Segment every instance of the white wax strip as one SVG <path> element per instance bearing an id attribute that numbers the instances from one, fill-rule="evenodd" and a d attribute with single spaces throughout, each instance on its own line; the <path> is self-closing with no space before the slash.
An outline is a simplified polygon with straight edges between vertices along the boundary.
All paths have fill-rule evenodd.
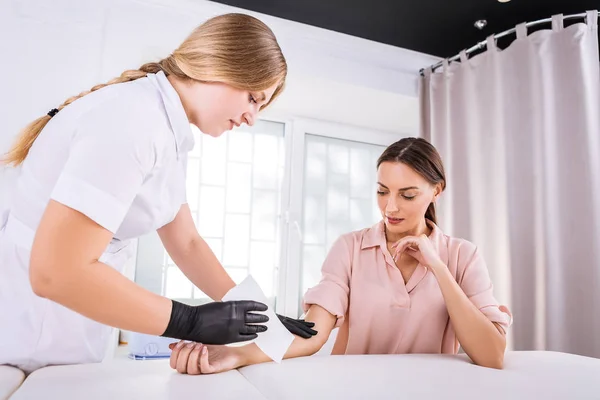
<path id="1" fill-rule="evenodd" d="M 265 354 L 275 362 L 280 363 L 287 350 L 295 338 L 284 326 L 270 306 L 267 311 L 262 313 L 266 314 L 269 318 L 268 322 L 263 324 L 269 329 L 266 332 L 258 333 L 258 337 L 254 342 Z M 250 274 L 244 281 L 232 289 L 224 296 L 223 301 L 242 300 L 251 300 L 260 302 L 268 306 L 267 299 L 259 286 Z"/>

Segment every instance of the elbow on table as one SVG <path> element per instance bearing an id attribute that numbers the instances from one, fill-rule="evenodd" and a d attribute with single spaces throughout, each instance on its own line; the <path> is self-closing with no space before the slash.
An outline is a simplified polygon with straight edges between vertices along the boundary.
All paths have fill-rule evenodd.
<path id="1" fill-rule="evenodd" d="M 504 366 L 504 352 L 499 352 L 493 356 L 489 356 L 485 358 L 477 359 L 478 360 L 473 359 L 473 361 L 476 365 L 488 368 L 502 370 Z"/>
<path id="2" fill-rule="evenodd" d="M 485 367 L 495 369 L 502 370 L 504 362 L 503 357 L 499 357 L 494 359 L 486 361 L 485 363 L 481 363 L 478 365 Z"/>

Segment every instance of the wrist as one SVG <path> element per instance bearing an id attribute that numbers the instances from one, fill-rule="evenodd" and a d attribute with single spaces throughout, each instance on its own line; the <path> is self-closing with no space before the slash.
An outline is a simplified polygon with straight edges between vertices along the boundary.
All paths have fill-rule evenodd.
<path id="1" fill-rule="evenodd" d="M 231 347 L 234 351 L 235 355 L 237 356 L 237 360 L 238 368 L 250 365 L 255 363 L 253 355 L 252 347 L 256 347 L 253 343 L 248 345 Z"/>
<path id="2" fill-rule="evenodd" d="M 267 356 L 265 354 L 255 343 L 252 343 L 247 345 L 236 347 L 232 347 L 236 349 L 236 354 L 238 357 L 239 368 L 240 367 L 271 361 L 271 359 Z"/>
<path id="3" fill-rule="evenodd" d="M 446 265 L 440 260 L 436 262 L 432 263 L 429 267 L 433 273 L 436 277 L 437 278 L 439 278 L 441 274 L 447 273 L 448 269 Z"/>

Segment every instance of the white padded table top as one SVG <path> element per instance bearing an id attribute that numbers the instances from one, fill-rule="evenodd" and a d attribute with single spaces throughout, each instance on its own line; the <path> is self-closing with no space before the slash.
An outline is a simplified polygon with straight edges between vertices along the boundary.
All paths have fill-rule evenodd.
<path id="1" fill-rule="evenodd" d="M 415 399 L 462 399 L 600 399 L 600 359 L 591 358 L 553 352 L 510 352 L 506 354 L 503 371 L 474 366 L 465 355 L 383 355 L 312 357 L 288 360 L 280 365 L 272 363 L 245 367 L 239 371 L 267 398 L 280 400 L 297 399 L 390 399 L 398 398 Z"/>
<path id="2" fill-rule="evenodd" d="M 21 370 L 14 368 L 6 366 L 0 366 L 0 400 L 5 400 L 9 398 L 19 387 L 25 378 L 25 374 Z"/>
<path id="3" fill-rule="evenodd" d="M 144 361 L 120 360 L 111 362 L 93 364 L 45 367 L 32 373 L 17 392 L 12 396 L 10 400 L 39 399 L 57 399 L 66 400 L 73 399 L 100 400 L 141 399 L 145 400 L 162 399 L 184 400 L 189 399 L 233 399 L 266 400 L 237 370 L 217 375 L 191 376 L 179 374 L 170 368 L 167 360 L 150 360 Z"/>
<path id="4" fill-rule="evenodd" d="M 120 360 L 107 363 L 43 368 L 30 375 L 10 400 L 18 400 L 37 398 L 78 399 L 194 399 L 241 399 L 245 400 L 330 399 L 464 399 L 600 399 L 600 359 L 590 358 L 554 352 L 508 352 L 505 358 L 504 371 L 474 366 L 465 355 L 381 355 L 359 356 L 321 356 L 287 360 L 280 364 L 270 363 L 251 366 L 238 370 L 216 375 L 196 376 L 180 375 L 170 368 L 167 360 L 143 361 Z M 0 383 L 8 375 L 9 367 L 0 367 Z M 22 373 L 15 369 L 12 373 L 22 377 Z M 12 380 L 15 390 L 20 380 Z"/>

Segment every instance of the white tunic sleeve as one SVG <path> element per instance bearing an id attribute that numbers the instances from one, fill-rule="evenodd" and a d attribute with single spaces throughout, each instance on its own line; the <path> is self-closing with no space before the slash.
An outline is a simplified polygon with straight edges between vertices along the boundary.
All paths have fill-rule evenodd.
<path id="1" fill-rule="evenodd" d="M 148 120 L 131 109 L 104 105 L 88 112 L 80 121 L 72 141 L 68 158 L 51 194 L 52 199 L 80 212 L 114 234 L 118 229 L 145 180 L 155 165 L 157 154 L 154 141 L 156 129 Z"/>

